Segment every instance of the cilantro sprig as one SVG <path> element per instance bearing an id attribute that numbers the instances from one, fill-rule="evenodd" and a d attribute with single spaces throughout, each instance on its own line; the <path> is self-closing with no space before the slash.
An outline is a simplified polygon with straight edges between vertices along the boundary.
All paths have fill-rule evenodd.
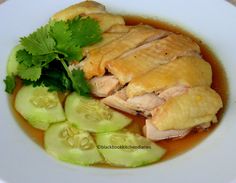
<path id="1" fill-rule="evenodd" d="M 5 80 L 4 81 L 6 86 L 5 91 L 9 93 L 12 93 L 13 92 L 16 85 L 15 77 L 13 76 L 6 76 Z"/>
<path id="2" fill-rule="evenodd" d="M 17 69 L 17 76 L 23 80 L 25 85 L 31 84 L 35 86 L 43 85 L 48 87 L 50 91 L 75 91 L 81 95 L 88 95 L 90 92 L 90 88 L 85 78 L 82 70 L 76 70 L 70 71 L 68 67 L 71 61 L 80 61 L 83 59 L 82 48 L 83 47 L 99 42 L 102 38 L 101 30 L 97 21 L 89 17 L 83 18 L 79 16 L 72 20 L 66 21 L 50 22 L 44 26 L 41 27 L 31 34 L 29 36 L 20 38 L 20 44 L 25 48 L 20 50 L 16 54 L 16 61 L 19 63 Z M 15 76 L 7 76 L 4 81 L 6 85 L 6 92 L 11 93 L 14 91 L 15 85 Z"/>

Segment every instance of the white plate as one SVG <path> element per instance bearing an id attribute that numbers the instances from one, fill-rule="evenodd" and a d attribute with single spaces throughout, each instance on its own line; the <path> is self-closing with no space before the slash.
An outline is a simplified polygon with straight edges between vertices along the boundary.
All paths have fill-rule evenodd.
<path id="1" fill-rule="evenodd" d="M 126 14 L 145 15 L 153 17 L 158 17 L 184 27 L 204 40 L 211 47 L 222 62 L 227 73 L 230 90 L 229 104 L 221 123 L 221 124 L 209 138 L 192 150 L 172 160 L 151 166 L 134 169 L 107 169 L 88 167 L 83 167 L 70 165 L 56 161 L 49 156 L 28 137 L 20 128 L 12 116 L 8 103 L 7 95 L 4 91 L 4 85 L 2 81 L 5 76 L 7 57 L 12 47 L 17 44 L 18 38 L 31 32 L 41 25 L 47 22 L 48 18 L 55 12 L 79 1 L 67 0 L 68 1 L 49 0 L 40 0 L 36 1 L 24 0 L 19 1 L 15 0 L 10 0 L 0 5 L 0 59 L 1 63 L 0 72 L 0 94 L 1 100 L 0 121 L 0 183 L 49 183 L 101 182 L 105 183 L 110 182 L 154 182 L 168 183 L 173 182 L 177 183 L 181 182 L 202 183 L 224 183 L 233 181 L 236 177 L 236 144 L 234 140 L 236 137 L 236 123 L 235 119 L 236 97 L 236 80 L 234 76 L 236 71 L 236 8 L 227 2 L 223 1 L 210 1 L 200 0 L 192 1 L 176 0 L 150 1 L 140 0 L 133 1 L 121 0 L 117 1 L 105 0 L 99 0 L 99 2 L 104 3 L 109 10 Z"/>

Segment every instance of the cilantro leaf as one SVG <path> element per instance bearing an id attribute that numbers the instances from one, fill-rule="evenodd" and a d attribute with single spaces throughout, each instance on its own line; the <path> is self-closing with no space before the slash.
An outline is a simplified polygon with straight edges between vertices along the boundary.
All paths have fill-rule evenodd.
<path id="1" fill-rule="evenodd" d="M 61 77 L 61 81 L 63 86 L 64 86 L 66 90 L 71 90 L 72 88 L 72 84 L 70 78 L 68 78 L 68 77 L 64 72 Z"/>
<path id="2" fill-rule="evenodd" d="M 49 91 L 62 91 L 60 92 L 71 91 L 72 89 L 72 85 L 71 81 L 62 65 L 57 63 L 60 61 L 56 60 L 49 64 L 48 68 L 43 68 L 41 76 L 37 81 L 23 80 L 25 85 L 30 85 L 31 83 L 34 87 L 43 85 L 49 88 Z"/>
<path id="3" fill-rule="evenodd" d="M 63 21 L 58 21 L 60 22 L 56 22 L 52 27 L 51 25 L 51 36 L 55 39 L 56 43 L 56 49 L 63 54 L 68 61 L 72 61 L 75 60 L 80 61 L 82 58 L 82 49 L 72 41 L 72 32 L 70 31 L 68 23 L 67 23 Z"/>
<path id="4" fill-rule="evenodd" d="M 19 50 L 16 54 L 16 59 L 19 63 L 24 65 L 28 67 L 35 66 L 44 66 L 46 65 L 55 59 L 58 58 L 58 55 L 54 53 L 52 53 L 44 55 L 36 55 L 34 56 L 30 54 L 25 50 Z"/>
<path id="5" fill-rule="evenodd" d="M 77 93 L 78 92 L 80 95 L 87 96 L 90 92 L 90 87 L 87 81 L 85 80 L 84 73 L 83 71 L 78 69 L 79 70 L 73 70 L 72 72 L 72 76 L 71 80 L 72 80 L 73 87 Z"/>
<path id="6" fill-rule="evenodd" d="M 66 73 L 60 73 L 60 75 L 57 79 L 53 79 L 55 78 L 50 76 L 50 75 L 42 77 L 44 78 L 42 83 L 49 88 L 49 91 L 61 91 L 59 92 L 71 91 L 72 89 L 71 80 L 64 74 Z"/>
<path id="7" fill-rule="evenodd" d="M 49 25 L 45 25 L 47 26 L 43 26 L 28 36 L 26 37 L 21 38 L 20 43 L 21 41 L 21 43 L 27 51 L 33 55 L 42 55 L 46 54 L 51 53 L 54 51 L 55 45 L 56 44 L 54 40 L 49 34 Z"/>
<path id="8" fill-rule="evenodd" d="M 64 49 L 66 46 L 71 40 L 71 36 L 72 34 L 67 23 L 64 21 L 58 21 L 60 22 L 55 22 L 51 27 L 50 32 L 51 36 L 55 39 L 56 43 L 56 48 L 59 50 L 64 50 Z"/>
<path id="9" fill-rule="evenodd" d="M 59 67 L 52 69 L 53 68 L 45 69 L 43 71 L 43 73 L 41 78 L 40 79 L 45 86 L 49 87 L 49 91 L 59 91 L 63 92 L 66 91 L 70 91 L 72 88 L 72 86 L 70 78 L 68 78 L 67 73 L 66 74 L 64 68 L 58 68 Z"/>
<path id="10" fill-rule="evenodd" d="M 33 66 L 32 67 L 28 67 L 22 64 L 21 63 L 18 67 L 18 75 L 23 79 L 34 81 L 38 80 L 40 78 L 42 69 L 41 67 Z"/>
<path id="11" fill-rule="evenodd" d="M 13 76 L 6 76 L 5 81 L 4 79 L 5 85 L 5 91 L 10 94 L 12 94 L 15 88 L 16 84 L 15 77 Z"/>
<path id="12" fill-rule="evenodd" d="M 84 96 L 88 96 L 90 92 L 90 87 L 86 79 L 85 80 L 84 72 L 82 70 L 78 69 L 79 70 L 72 70 L 71 72 L 66 64 L 66 62 L 62 59 L 60 60 L 64 68 L 67 73 L 68 77 L 71 79 L 73 89 L 79 94 Z"/>
<path id="13" fill-rule="evenodd" d="M 16 54 L 16 58 L 17 62 L 20 62 L 18 63 L 23 64 L 28 67 L 32 66 L 32 55 L 30 54 L 24 49 L 25 50 L 19 50 Z"/>
<path id="14" fill-rule="evenodd" d="M 77 17 L 69 22 L 69 27 L 72 32 L 72 41 L 76 44 L 74 45 L 78 45 L 81 47 L 87 46 L 95 43 L 100 41 L 102 39 L 100 26 L 99 25 L 97 21 L 89 17 L 85 18 Z"/>
<path id="15" fill-rule="evenodd" d="M 32 57 L 32 62 L 34 66 L 47 66 L 47 64 L 48 64 L 55 59 L 59 58 L 58 57 L 58 55 L 54 53 L 49 53 L 51 54 L 41 55 L 36 55 Z"/>
<path id="16" fill-rule="evenodd" d="M 72 43 L 74 42 L 71 42 L 66 49 L 67 55 L 66 57 L 67 61 L 75 61 L 73 60 L 79 61 L 83 58 L 82 49 L 81 50 L 80 46 L 76 46 Z"/>

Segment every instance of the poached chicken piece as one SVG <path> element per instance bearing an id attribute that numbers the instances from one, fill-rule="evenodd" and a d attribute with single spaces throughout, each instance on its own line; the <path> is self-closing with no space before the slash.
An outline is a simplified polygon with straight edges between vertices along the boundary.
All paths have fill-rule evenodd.
<path id="1" fill-rule="evenodd" d="M 110 106 L 126 112 L 132 114 L 136 114 L 138 113 L 144 116 L 149 117 L 150 117 L 153 110 L 159 106 L 160 106 L 165 103 L 164 102 L 170 98 L 181 94 L 187 91 L 188 88 L 185 86 L 180 86 L 182 85 L 174 87 L 167 89 L 163 91 L 159 94 L 151 93 L 147 93 L 143 95 L 137 96 L 130 98 L 126 95 L 127 91 L 126 92 L 126 87 L 107 97 L 103 99 L 102 98 L 102 102 Z"/>
<path id="2" fill-rule="evenodd" d="M 94 14 L 89 14 L 88 16 L 98 21 L 99 24 L 102 31 L 103 32 L 107 31 L 109 29 L 114 25 L 123 25 L 125 24 L 124 20 L 122 16 L 115 15 L 107 13 L 92 13 Z"/>
<path id="3" fill-rule="evenodd" d="M 191 128 L 200 124 L 209 122 L 213 121 L 218 110 L 223 106 L 222 101 L 219 95 L 212 89 L 208 87 L 195 87 L 189 89 L 184 93 L 180 95 L 173 97 L 168 100 L 162 105 L 158 107 L 152 111 L 152 116 L 151 123 L 155 125 L 159 130 L 177 130 Z"/>
<path id="4" fill-rule="evenodd" d="M 101 97 L 105 97 L 113 93 L 114 93 L 114 91 L 118 90 L 121 86 L 119 82 L 114 76 L 110 75 L 105 75 L 107 76 L 95 77 L 89 81 L 89 82 L 91 86 L 92 90 L 91 92 L 96 96 Z"/>
<path id="5" fill-rule="evenodd" d="M 150 115 L 152 110 L 156 107 L 162 104 L 163 104 L 164 100 L 159 97 L 155 94 L 144 94 L 144 95 L 131 98 L 128 98 L 126 94 L 126 88 L 124 88 L 114 94 L 107 97 L 101 100 L 101 101 L 107 105 L 112 106 L 110 107 L 116 108 L 122 111 L 124 111 L 131 114 L 137 114 L 139 113 L 145 116 L 146 116 Z"/>
<path id="6" fill-rule="evenodd" d="M 83 69 L 85 73 L 86 79 L 90 79 L 95 76 L 101 76 L 105 74 L 105 67 L 108 62 L 120 56 L 126 52 L 131 50 L 146 43 L 155 39 L 159 39 L 168 34 L 168 32 L 166 31 L 155 29 L 149 26 L 142 25 L 138 25 L 131 28 L 130 31 L 125 34 L 119 38 L 97 49 L 95 49 L 90 52 L 89 53 L 84 61 L 85 63 Z"/>
<path id="7" fill-rule="evenodd" d="M 211 123 L 210 122 L 204 123 L 195 127 L 194 129 L 192 128 L 183 129 L 177 130 L 160 130 L 157 128 L 155 126 L 149 119 L 147 119 L 143 128 L 143 132 L 148 139 L 156 141 L 167 139 L 175 138 L 179 139 L 184 137 L 189 134 L 192 130 L 196 130 L 199 132 L 204 130 L 210 127 L 211 125 Z"/>
<path id="8" fill-rule="evenodd" d="M 90 46 L 88 46 L 83 48 L 83 54 L 84 56 L 88 55 L 89 52 L 93 50 L 101 47 L 116 39 L 117 39 L 123 35 L 125 34 L 121 33 L 103 33 L 102 37 L 104 38 L 98 43 Z"/>
<path id="9" fill-rule="evenodd" d="M 147 119 L 145 125 L 143 129 L 143 132 L 148 139 L 154 140 L 156 141 L 165 139 L 176 138 L 182 138 L 188 134 L 191 130 L 191 128 L 180 130 L 168 130 L 162 131 L 158 129 L 154 126 L 151 121 Z"/>
<path id="10" fill-rule="evenodd" d="M 122 84 L 124 84 L 139 76 L 141 76 L 147 72 L 159 66 L 160 65 L 165 64 L 181 56 L 194 56 L 200 54 L 200 49 L 198 45 L 186 36 L 180 35 L 172 34 L 162 39 L 153 41 L 149 43 L 143 45 L 124 54 L 120 57 L 116 59 L 109 62 L 106 66 L 109 72 L 116 76 Z"/>
<path id="11" fill-rule="evenodd" d="M 168 88 L 172 87 L 176 85 L 184 85 L 192 87 L 197 86 L 210 86 L 212 82 L 212 72 L 210 64 L 200 58 L 196 57 L 181 57 L 167 64 L 160 66 L 141 76 L 133 79 L 127 86 L 127 96 L 131 97 L 144 94 L 145 93 L 149 93 L 162 90 Z"/>
<path id="12" fill-rule="evenodd" d="M 211 68 L 209 64 L 201 59 L 197 57 L 182 57 L 167 64 L 160 66 L 144 75 L 139 77 L 132 80 L 128 86 L 123 89 L 116 94 L 109 96 L 101 101 L 109 105 L 117 107 L 119 103 L 119 109 L 123 109 L 127 108 L 127 113 L 131 109 L 138 111 L 147 116 L 149 115 L 151 110 L 163 103 L 162 101 L 182 93 L 186 91 L 186 87 L 203 86 L 210 86 L 212 79 L 211 80 L 212 75 Z M 142 80 L 142 84 L 149 87 L 141 87 L 141 84 L 135 88 L 133 93 L 128 90 L 133 81 L 136 81 L 136 79 Z M 155 101 L 156 106 L 150 105 L 153 103 L 150 101 Z M 141 107 L 141 106 L 145 106 L 146 102 L 149 107 Z M 159 93 L 159 97 L 156 93 L 155 95 L 153 92 Z M 139 99 L 140 103 L 137 103 L 137 99 Z M 123 93 L 121 98 L 120 92 Z M 115 102 L 117 104 L 111 104 Z M 152 108 L 149 106 L 154 106 Z M 149 98 L 146 97 L 149 96 Z"/>
<path id="13" fill-rule="evenodd" d="M 64 21 L 72 19 L 78 16 L 89 17 L 90 17 L 98 21 L 99 24 L 102 31 L 103 32 L 107 31 L 109 29 L 114 25 L 125 25 L 125 22 L 122 16 L 111 14 L 107 13 L 104 5 L 101 4 L 94 1 L 83 1 L 85 2 L 78 3 L 67 8 L 53 15 L 51 19 L 54 20 L 58 21 L 62 20 Z"/>
<path id="14" fill-rule="evenodd" d="M 130 31 L 130 30 L 133 26 L 122 25 L 120 24 L 115 24 L 117 25 L 113 25 L 109 30 L 108 28 L 107 32 L 112 33 L 126 33 Z"/>
<path id="15" fill-rule="evenodd" d="M 67 20 L 72 19 L 77 16 L 82 15 L 86 15 L 96 13 L 106 13 L 105 6 L 101 4 L 94 1 L 83 1 L 85 2 L 78 3 L 68 7 L 69 8 L 66 8 L 53 15 L 51 19 L 54 20 L 58 21 L 63 20 L 63 21 Z"/>

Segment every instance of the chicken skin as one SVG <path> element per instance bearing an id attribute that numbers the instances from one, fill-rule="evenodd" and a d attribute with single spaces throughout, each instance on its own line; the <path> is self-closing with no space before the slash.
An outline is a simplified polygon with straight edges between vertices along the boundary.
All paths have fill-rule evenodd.
<path id="1" fill-rule="evenodd" d="M 171 61 L 181 56 L 197 56 L 200 52 L 199 46 L 189 38 L 185 36 L 181 35 L 172 34 L 164 38 L 153 41 L 149 43 L 143 45 L 126 53 L 120 57 L 109 62 L 106 67 L 108 71 L 117 77 L 121 83 L 121 84 L 125 84 L 129 82 L 133 79 L 144 74 L 152 69 L 156 68 L 160 65 L 166 64 Z"/>
<path id="2" fill-rule="evenodd" d="M 214 90 L 209 87 L 196 87 L 188 89 L 188 91 L 180 95 L 173 97 L 168 100 L 162 105 L 158 107 L 152 111 L 152 116 L 151 123 L 155 125 L 159 130 L 177 130 L 190 128 L 198 125 L 204 123 L 212 121 L 215 119 L 215 115 L 218 111 L 223 106 L 221 98 Z"/>
<path id="3" fill-rule="evenodd" d="M 158 91 L 179 85 L 183 85 L 191 87 L 200 86 L 210 86 L 212 82 L 212 72 L 210 64 L 200 58 L 196 57 L 181 57 L 167 64 L 158 67 L 154 69 L 142 76 L 134 79 L 128 84 L 127 89 L 127 93 L 128 97 L 132 97 L 146 93 L 149 93 Z"/>

